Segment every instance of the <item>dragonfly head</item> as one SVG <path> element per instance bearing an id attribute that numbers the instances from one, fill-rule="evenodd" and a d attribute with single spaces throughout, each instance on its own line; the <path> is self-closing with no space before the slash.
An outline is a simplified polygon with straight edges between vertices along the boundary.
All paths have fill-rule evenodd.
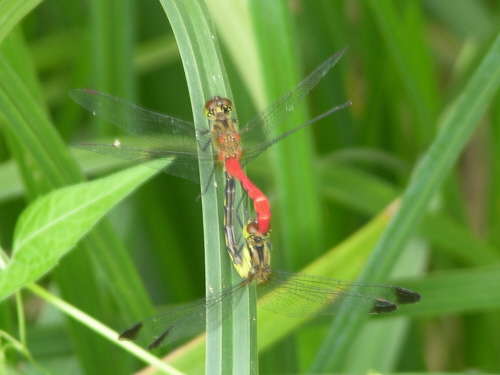
<path id="1" fill-rule="evenodd" d="M 232 103 L 229 99 L 220 97 L 219 96 L 215 96 L 208 101 L 207 101 L 205 105 L 204 112 L 205 116 L 209 119 L 213 119 L 222 116 L 229 116 L 232 112 Z"/>

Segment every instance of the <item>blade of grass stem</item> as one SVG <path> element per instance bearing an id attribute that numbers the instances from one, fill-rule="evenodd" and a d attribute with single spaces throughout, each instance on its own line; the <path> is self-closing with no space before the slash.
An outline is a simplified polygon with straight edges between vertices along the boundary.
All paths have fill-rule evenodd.
<path id="1" fill-rule="evenodd" d="M 430 201 L 437 194 L 442 183 L 460 154 L 476 126 L 485 109 L 490 103 L 500 84 L 500 66 L 499 62 L 500 48 L 500 36 L 498 34 L 491 47 L 461 93 L 444 118 L 439 132 L 422 159 L 415 169 L 413 175 L 403 196 L 400 209 L 392 220 L 375 248 L 368 265 L 360 277 L 360 281 L 381 281 L 393 266 L 400 252 L 416 229 L 426 211 Z M 354 330 L 364 321 L 362 316 L 338 316 L 331 327 L 328 335 L 311 369 L 312 372 L 341 371 L 344 356 L 354 336 Z"/>
<path id="2" fill-rule="evenodd" d="M 207 121 L 202 110 L 206 100 L 215 95 L 232 97 L 221 57 L 215 32 L 208 10 L 202 1 L 160 1 L 168 17 L 178 44 L 186 75 L 196 127 L 201 131 L 209 130 Z M 235 371 L 241 374 L 253 373 L 257 367 L 256 345 L 255 338 L 250 337 L 251 326 L 254 322 L 251 306 L 256 304 L 249 299 L 252 294 L 245 293 L 237 309 L 237 315 L 234 319 L 235 328 L 231 325 L 232 319 L 227 319 L 220 328 L 208 332 L 206 358 L 206 374 L 229 373 Z M 221 236 L 223 205 L 223 189 L 214 189 L 212 184 L 202 197 L 205 248 L 206 294 L 219 292 L 228 282 L 233 284 L 232 278 L 233 272 Z M 200 163 L 200 178 L 202 193 L 210 180 L 213 166 L 209 162 Z M 216 173 L 217 186 L 223 186 L 220 173 Z M 201 155 L 210 151 L 199 150 Z M 247 345 L 241 345 L 244 341 Z M 238 337 L 234 336 L 237 331 Z"/>

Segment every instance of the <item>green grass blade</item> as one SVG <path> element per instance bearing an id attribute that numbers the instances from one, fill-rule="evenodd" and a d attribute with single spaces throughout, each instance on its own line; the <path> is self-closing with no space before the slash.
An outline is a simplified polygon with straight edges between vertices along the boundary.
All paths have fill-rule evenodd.
<path id="1" fill-rule="evenodd" d="M 3 177 L 0 182 L 0 202 L 5 202 L 17 197 L 21 196 L 23 192 L 23 188 L 18 171 L 14 163 L 12 162 L 7 162 L 0 165 L 0 173 Z"/>
<path id="2" fill-rule="evenodd" d="M 498 56 L 500 52 L 500 36 L 497 36 L 490 49 L 480 64 L 444 119 L 437 136 L 415 170 L 409 185 L 402 198 L 401 207 L 375 248 L 371 259 L 377 259 L 370 263 L 359 279 L 380 281 L 390 271 L 400 252 L 420 222 L 426 211 L 430 201 L 435 196 L 476 126 L 480 117 L 498 89 L 500 82 L 500 64 L 498 64 Z M 353 337 L 354 328 L 361 323 L 363 317 L 347 318 L 340 316 L 335 321 L 331 328 L 329 337 L 323 345 L 323 349 L 318 355 L 316 362 L 312 367 L 313 371 L 325 371 L 334 368 L 338 370 L 343 362 L 344 355 Z"/>
<path id="3" fill-rule="evenodd" d="M 414 140 L 419 149 L 425 146 L 434 134 L 433 125 L 438 103 L 437 97 L 436 80 L 431 69 L 431 60 L 424 42 L 423 23 L 420 6 L 416 3 L 409 3 L 398 13 L 398 9 L 387 1 L 370 1 L 366 3 L 375 18 L 392 60 L 397 68 L 397 74 L 408 94 L 415 116 L 418 120 L 418 139 Z"/>
<path id="4" fill-rule="evenodd" d="M 274 217 L 280 219 L 272 221 L 275 229 L 282 233 L 284 251 L 281 256 L 287 259 L 286 263 L 294 269 L 302 267 L 318 255 L 323 244 L 324 233 L 320 230 L 322 221 L 321 206 L 315 182 L 317 178 L 313 165 L 312 128 L 308 127 L 293 136 L 274 145 L 268 152 L 274 165 L 273 174 L 276 181 L 278 202 L 273 204 Z M 256 1 L 251 3 L 251 12 L 256 35 L 264 85 L 266 102 L 270 104 L 299 83 L 302 77 L 298 70 L 300 58 L 294 52 L 295 33 L 286 1 Z M 280 126 L 281 130 L 289 130 L 307 121 L 309 117 L 301 105 L 286 122 L 286 126 Z M 323 59 L 336 52 L 332 50 L 325 53 Z M 270 24 L 269 19 L 274 19 Z M 275 63 L 279 58 L 279 64 Z M 302 251 L 307 247 L 308 251 Z"/>
<path id="5" fill-rule="evenodd" d="M 376 214 L 398 197 L 398 190 L 393 186 L 372 175 L 342 163 L 332 161 L 330 157 L 321 162 L 321 174 L 324 195 L 336 203 L 348 207 L 365 215 L 372 215 Z M 442 212 L 432 212 L 425 216 L 419 229 L 419 233 L 433 245 L 437 245 L 442 252 L 446 252 L 447 256 L 465 264 L 476 266 L 482 266 L 499 262 L 500 258 L 495 247 L 471 233 L 465 225 L 459 222 L 454 218 Z"/>
<path id="6" fill-rule="evenodd" d="M 22 148 L 17 149 L 19 154 L 25 153 L 24 148 L 28 149 L 38 168 L 42 169 L 49 183 L 53 186 L 61 186 L 71 178 L 73 181 L 82 179 L 64 146 L 49 121 L 43 108 L 38 104 L 4 55 L 0 55 L 0 64 L 2 68 L 0 74 L 0 92 L 1 110 L 7 121 L 8 129 L 16 139 L 22 141 Z M 59 163 L 73 166 L 65 171 L 61 169 Z M 23 109 L 27 107 L 31 108 L 29 114 Z"/>
<path id="7" fill-rule="evenodd" d="M 196 128 L 207 131 L 208 124 L 202 110 L 206 100 L 216 94 L 232 98 L 227 81 L 227 77 L 223 67 L 214 28 L 210 19 L 208 10 L 201 1 L 186 2 L 182 1 L 161 1 L 171 25 L 179 47 L 187 80 Z M 230 318 L 221 328 L 208 333 L 206 374 L 228 373 L 235 371 L 242 374 L 254 372 L 257 367 L 256 346 L 250 337 L 253 322 L 249 296 L 246 292 L 234 314 L 235 328 L 230 325 Z M 223 206 L 222 189 L 215 189 L 211 186 L 202 196 L 205 249 L 206 293 L 216 293 L 222 289 L 232 272 L 221 236 Z M 200 180 L 203 192 L 209 182 L 213 165 L 209 162 L 200 163 Z M 223 186 L 223 181 L 217 172 L 217 186 Z M 200 149 L 201 154 L 208 152 Z"/>
<path id="8" fill-rule="evenodd" d="M 90 9 L 94 21 L 90 25 L 90 39 L 93 65 L 92 74 L 92 84 L 96 85 L 95 89 L 105 92 L 114 94 L 123 99 L 132 100 L 136 91 L 133 70 L 133 44 L 135 40 L 135 30 L 131 25 L 134 19 L 132 1 L 128 0 L 117 2 L 104 2 L 95 0 L 90 2 Z"/>
<path id="9" fill-rule="evenodd" d="M 211 12 L 212 18 L 216 26 L 218 36 L 223 42 L 236 66 L 245 84 L 246 89 L 251 93 L 251 97 L 253 101 L 258 107 L 263 108 L 266 106 L 264 84 L 263 79 L 257 79 L 257 77 L 262 77 L 261 66 L 258 56 L 256 35 L 253 30 L 250 8 L 243 4 L 229 0 L 208 0 L 206 3 Z M 231 13 L 231 17 L 226 16 Z M 224 12 L 219 11 L 223 8 Z"/>
<path id="10" fill-rule="evenodd" d="M 497 264 L 493 266 L 437 272 L 424 279 L 410 280 L 402 281 L 406 287 L 418 290 L 422 297 L 422 301 L 404 312 L 409 315 L 421 317 L 430 316 L 439 316 L 446 314 L 471 313 L 481 311 L 490 311 L 494 312 L 500 308 L 500 291 L 498 287 L 500 280 L 500 268 Z"/>
<path id="11" fill-rule="evenodd" d="M 0 3 L 0 13 L 2 16 L 2 21 L 0 24 L 0 45 L 6 37 L 12 30 L 22 19 L 24 17 L 42 1 L 40 0 L 17 1 L 15 0 L 5 0 Z"/>

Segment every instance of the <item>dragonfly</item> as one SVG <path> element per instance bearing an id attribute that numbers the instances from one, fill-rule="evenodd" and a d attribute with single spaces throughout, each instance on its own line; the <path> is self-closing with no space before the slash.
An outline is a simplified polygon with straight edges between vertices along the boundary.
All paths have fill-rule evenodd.
<path id="1" fill-rule="evenodd" d="M 261 234 L 256 219 L 249 220 L 242 229 L 244 243 L 241 247 L 236 243 L 233 229 L 234 207 L 234 179 L 226 174 L 225 207 L 225 231 L 227 248 L 235 267 L 242 278 L 241 282 L 218 293 L 135 324 L 121 333 L 118 339 L 135 341 L 151 350 L 172 343 L 183 338 L 203 333 L 205 328 L 209 331 L 216 329 L 230 315 L 241 299 L 246 287 L 251 283 L 257 283 L 258 306 L 284 316 L 295 317 L 341 314 L 352 314 L 363 313 L 374 314 L 389 313 L 397 310 L 399 305 L 417 303 L 421 298 L 419 294 L 403 287 L 352 282 L 301 274 L 271 270 L 270 265 L 272 246 L 269 237 L 271 233 Z"/>
<path id="2" fill-rule="evenodd" d="M 271 213 L 268 199 L 252 182 L 241 169 L 273 144 L 303 128 L 351 104 L 347 102 L 332 108 L 309 121 L 272 139 L 265 138 L 291 114 L 296 107 L 338 61 L 345 52 L 345 48 L 329 58 L 319 66 L 297 86 L 251 120 L 239 130 L 236 129 L 236 119 L 232 118 L 233 107 L 230 99 L 214 96 L 205 104 L 204 113 L 210 121 L 211 129 L 196 129 L 193 123 L 162 114 L 150 111 L 107 94 L 85 89 L 75 89 L 70 92 L 70 98 L 97 116 L 148 142 L 153 148 L 139 148 L 116 141 L 111 144 L 84 143 L 72 145 L 78 148 L 141 163 L 169 174 L 186 178 L 199 183 L 199 161 L 211 159 L 214 163 L 214 171 L 217 164 L 223 164 L 227 172 L 240 181 L 254 203 L 260 233 L 265 234 L 270 228 Z M 209 155 L 198 155 L 197 146 L 206 151 L 211 144 Z M 175 161 L 166 167 L 165 159 L 175 157 Z"/>

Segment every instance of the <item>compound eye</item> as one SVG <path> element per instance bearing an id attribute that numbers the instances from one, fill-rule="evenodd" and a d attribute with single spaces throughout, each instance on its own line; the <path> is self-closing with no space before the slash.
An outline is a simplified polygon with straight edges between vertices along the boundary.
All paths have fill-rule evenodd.
<path id="1" fill-rule="evenodd" d="M 229 115 L 232 111 L 232 103 L 229 99 L 225 98 L 220 98 L 219 105 L 220 105 L 222 110 L 225 113 L 223 114 Z"/>
<path id="2" fill-rule="evenodd" d="M 232 103 L 229 99 L 225 98 L 222 98 L 218 97 L 219 101 L 218 100 L 218 105 L 229 107 L 231 108 L 232 107 Z"/>
<path id="3" fill-rule="evenodd" d="M 207 118 L 210 118 L 214 115 L 214 111 L 215 107 L 219 104 L 217 104 L 220 98 L 218 96 L 214 96 L 213 98 L 206 102 L 204 110 L 204 113 Z"/>
<path id="4" fill-rule="evenodd" d="M 246 228 L 248 233 L 252 235 L 258 234 L 258 223 L 257 225 L 256 221 L 251 221 L 248 225 L 247 223 L 247 228 Z"/>

